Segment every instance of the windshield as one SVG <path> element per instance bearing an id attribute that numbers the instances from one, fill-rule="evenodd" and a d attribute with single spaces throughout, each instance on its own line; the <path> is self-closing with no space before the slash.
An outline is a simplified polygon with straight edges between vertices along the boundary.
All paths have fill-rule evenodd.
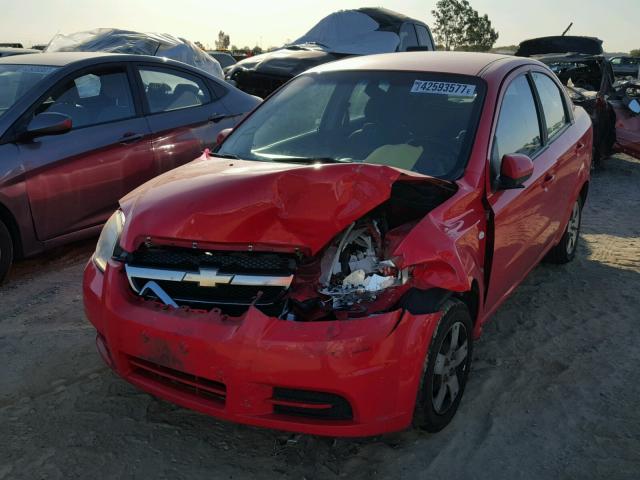
<path id="1" fill-rule="evenodd" d="M 282 162 L 362 162 L 397 167 L 444 179 L 456 179 L 463 173 L 472 144 L 484 94 L 484 84 L 478 78 L 446 74 L 402 72 L 345 71 L 303 75 L 295 79 L 255 111 L 223 144 L 217 154 L 251 160 Z"/>
<path id="2" fill-rule="evenodd" d="M 0 118 L 26 93 L 38 82 L 59 68 L 58 67 L 31 65 L 10 65 L 4 64 L 0 66 Z"/>

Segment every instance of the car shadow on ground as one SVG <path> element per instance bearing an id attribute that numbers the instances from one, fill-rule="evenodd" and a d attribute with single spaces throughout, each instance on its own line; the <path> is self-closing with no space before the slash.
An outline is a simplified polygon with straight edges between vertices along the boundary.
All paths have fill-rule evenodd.
<path id="1" fill-rule="evenodd" d="M 97 240 L 96 237 L 56 248 L 26 259 L 20 259 L 14 262 L 7 278 L 0 288 L 0 292 L 4 286 L 13 288 L 42 274 L 72 265 L 88 261 L 94 251 Z"/>

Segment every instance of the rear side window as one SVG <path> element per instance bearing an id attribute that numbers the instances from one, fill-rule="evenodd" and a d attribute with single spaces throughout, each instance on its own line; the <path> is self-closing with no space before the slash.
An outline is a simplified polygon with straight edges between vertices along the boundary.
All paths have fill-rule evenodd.
<path id="1" fill-rule="evenodd" d="M 210 95 L 203 81 L 195 76 L 180 72 L 155 68 L 143 68 L 139 70 L 150 113 L 164 112 L 195 107 L 206 104 L 211 101 Z"/>
<path id="2" fill-rule="evenodd" d="M 419 45 L 428 47 L 433 50 L 433 46 L 430 37 L 426 27 L 422 25 L 416 24 L 415 23 L 415 27 L 418 39 Z"/>
<path id="3" fill-rule="evenodd" d="M 567 119 L 561 92 L 555 83 L 546 75 L 533 71 L 532 75 L 542 106 L 546 123 L 546 127 L 548 138 L 554 137 L 564 126 L 567 123 Z"/>
<path id="4" fill-rule="evenodd" d="M 418 46 L 418 41 L 415 30 L 413 24 L 409 23 L 404 23 L 401 28 L 399 34 L 400 38 L 399 51 L 406 51 L 408 47 L 414 47 Z"/>
<path id="5" fill-rule="evenodd" d="M 135 109 L 127 75 L 124 71 L 112 71 L 89 73 L 75 78 L 54 89 L 54 93 L 37 107 L 36 113 L 50 112 L 64 114 L 70 117 L 74 129 L 84 127 L 131 118 L 136 115 Z"/>
<path id="6" fill-rule="evenodd" d="M 520 153 L 531 156 L 541 147 L 541 140 L 537 112 L 532 92 L 527 78 L 523 74 L 514 80 L 508 87 L 503 99 L 500 112 L 493 146 L 492 161 L 494 168 L 494 173 L 498 174 L 500 159 L 507 154 Z"/>

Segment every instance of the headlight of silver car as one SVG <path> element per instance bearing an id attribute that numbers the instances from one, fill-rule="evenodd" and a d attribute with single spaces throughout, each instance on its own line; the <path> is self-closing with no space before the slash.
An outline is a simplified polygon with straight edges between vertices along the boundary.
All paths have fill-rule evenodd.
<path id="1" fill-rule="evenodd" d="M 108 261 L 113 255 L 116 248 L 125 223 L 125 216 L 121 210 L 117 210 L 109 219 L 104 226 L 98 241 L 95 252 L 93 256 L 93 260 L 98 269 L 104 272 Z"/>

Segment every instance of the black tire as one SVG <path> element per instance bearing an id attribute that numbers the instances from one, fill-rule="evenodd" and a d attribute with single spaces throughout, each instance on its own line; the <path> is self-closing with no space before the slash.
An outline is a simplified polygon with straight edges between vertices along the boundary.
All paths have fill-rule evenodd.
<path id="1" fill-rule="evenodd" d="M 2 221 L 0 221 L 0 283 L 2 283 L 6 277 L 13 261 L 13 256 L 14 252 L 12 239 L 8 229 Z"/>
<path id="2" fill-rule="evenodd" d="M 582 213 L 582 209 L 583 203 L 580 197 L 574 203 L 571 215 L 566 227 L 563 235 L 559 243 L 551 249 L 546 258 L 549 262 L 557 264 L 564 264 L 573 260 L 576 254 L 580 236 L 580 232 Z"/>
<path id="3" fill-rule="evenodd" d="M 448 299 L 441 309 L 443 315 L 437 327 L 435 335 L 428 350 L 416 404 L 414 419 L 415 426 L 432 433 L 438 432 L 447 426 L 453 418 L 457 410 L 464 392 L 470 369 L 473 345 L 472 332 L 472 323 L 468 308 L 460 300 Z M 455 356 L 451 350 L 451 346 L 454 327 L 458 329 L 457 352 L 461 352 L 463 348 L 463 343 L 466 343 L 466 355 L 456 367 Z M 457 392 L 453 396 L 450 383 L 457 385 Z"/>

